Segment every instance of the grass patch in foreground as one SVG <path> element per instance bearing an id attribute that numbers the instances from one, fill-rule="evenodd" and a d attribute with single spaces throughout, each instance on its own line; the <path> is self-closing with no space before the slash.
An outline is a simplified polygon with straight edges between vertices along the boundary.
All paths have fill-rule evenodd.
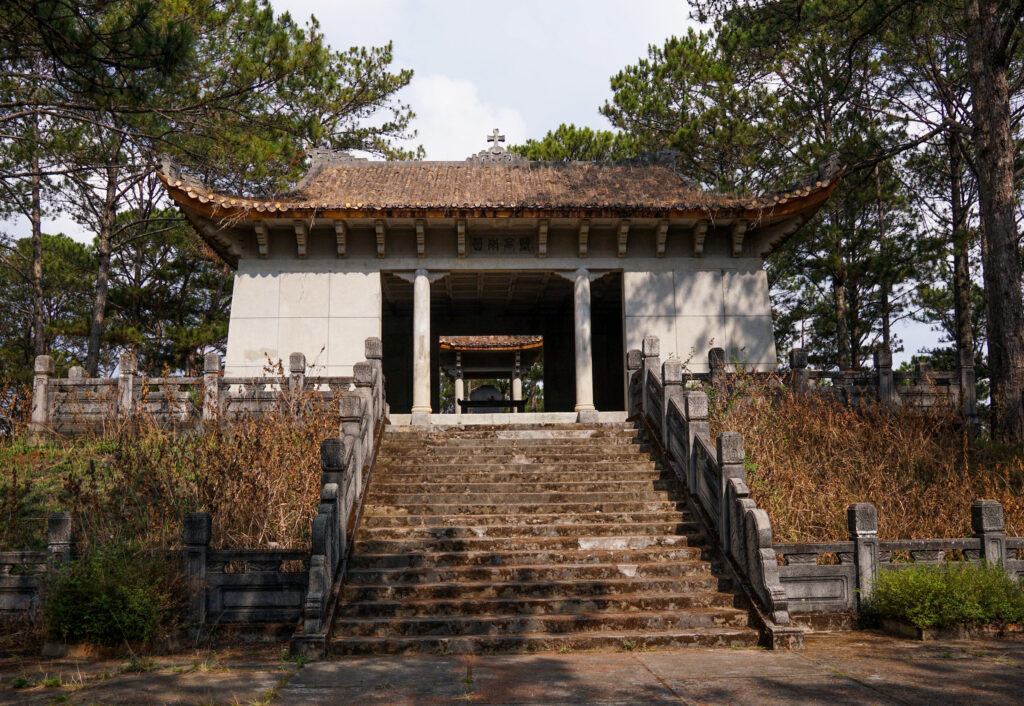
<path id="1" fill-rule="evenodd" d="M 922 629 L 951 627 L 961 625 L 1002 625 L 1024 622 L 1024 585 L 1010 578 L 1000 565 L 946 563 L 941 565 L 917 565 L 881 573 L 875 584 L 869 610 L 879 617 L 903 621 Z"/>

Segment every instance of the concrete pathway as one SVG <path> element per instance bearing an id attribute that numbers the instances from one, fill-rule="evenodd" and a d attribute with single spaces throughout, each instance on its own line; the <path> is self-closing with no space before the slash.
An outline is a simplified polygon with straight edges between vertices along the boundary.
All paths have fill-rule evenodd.
<path id="1" fill-rule="evenodd" d="M 754 649 L 703 649 L 463 656 L 353 657 L 301 665 L 283 658 L 279 647 L 198 651 L 133 663 L 128 660 L 88 658 L 55 660 L 0 658 L 0 703 L 37 704 L 360 704 L 668 704 L 691 703 L 777 704 L 1024 704 L 1024 642 L 973 641 L 924 643 L 895 639 L 871 633 L 811 637 L 805 650 L 798 652 L 771 652 Z"/>
<path id="2" fill-rule="evenodd" d="M 354 657 L 307 665 L 280 691 L 277 704 L 432 704 L 455 703 L 492 704 L 668 704 L 691 703 L 777 704 L 933 704 L 938 703 L 993 704 L 1024 703 L 1024 642 L 1003 643 L 987 642 L 915 643 L 865 633 L 813 638 L 802 652 L 774 652 L 746 649 L 691 649 L 670 651 L 428 657 Z"/>

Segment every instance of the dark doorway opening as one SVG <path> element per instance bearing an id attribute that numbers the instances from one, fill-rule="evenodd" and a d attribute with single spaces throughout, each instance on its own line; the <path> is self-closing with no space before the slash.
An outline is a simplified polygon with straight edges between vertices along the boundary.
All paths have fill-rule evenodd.
<path id="1" fill-rule="evenodd" d="M 575 405 L 575 388 L 573 290 L 571 281 L 551 271 L 458 271 L 449 274 L 431 284 L 431 407 L 436 412 L 441 411 L 439 341 L 440 335 L 512 335 L 535 334 L 543 337 L 543 383 L 545 412 L 571 412 Z M 624 410 L 623 368 L 624 358 L 621 273 L 612 272 L 595 279 L 591 286 L 592 324 L 595 404 L 600 411 Z M 394 413 L 409 413 L 412 404 L 413 285 L 386 271 L 382 276 L 382 328 L 386 395 Z"/>

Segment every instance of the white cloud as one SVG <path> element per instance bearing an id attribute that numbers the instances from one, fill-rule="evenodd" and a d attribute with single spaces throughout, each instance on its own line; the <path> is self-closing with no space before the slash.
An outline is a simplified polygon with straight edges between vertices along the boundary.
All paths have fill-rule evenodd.
<path id="1" fill-rule="evenodd" d="M 417 76 L 413 80 L 404 99 L 413 106 L 416 116 L 413 126 L 419 133 L 413 144 L 423 144 L 429 160 L 461 160 L 489 146 L 486 137 L 496 127 L 506 136 L 506 144 L 521 143 L 529 137 L 524 116 L 515 108 L 487 103 L 482 100 L 475 84 L 467 80 L 455 79 L 442 75 Z"/>

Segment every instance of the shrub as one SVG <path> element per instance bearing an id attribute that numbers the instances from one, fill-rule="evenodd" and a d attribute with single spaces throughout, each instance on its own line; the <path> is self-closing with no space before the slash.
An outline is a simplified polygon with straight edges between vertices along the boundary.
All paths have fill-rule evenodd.
<path id="1" fill-rule="evenodd" d="M 54 572 L 47 579 L 43 608 L 47 630 L 51 638 L 69 641 L 81 641 L 104 646 L 114 646 L 126 643 L 147 643 L 173 629 L 182 610 L 181 572 L 170 556 L 145 553 L 132 545 L 109 545 L 92 549 L 89 553 Z"/>
<path id="2" fill-rule="evenodd" d="M 1024 622 L 1024 586 L 1013 579 L 998 565 L 946 563 L 942 565 L 916 565 L 892 571 L 884 571 L 878 576 L 868 610 L 877 616 L 908 622 L 921 629 L 950 627 L 956 625 L 1006 624 Z"/>

